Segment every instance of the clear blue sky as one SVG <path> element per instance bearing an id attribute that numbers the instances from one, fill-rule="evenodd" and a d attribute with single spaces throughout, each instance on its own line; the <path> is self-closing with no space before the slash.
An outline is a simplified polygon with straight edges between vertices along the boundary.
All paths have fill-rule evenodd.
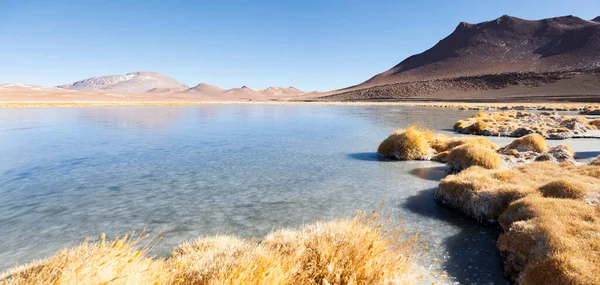
<path id="1" fill-rule="evenodd" d="M 205 82 L 227 88 L 245 85 L 254 88 L 265 88 L 269 86 L 294 86 L 307 91 L 336 89 L 359 83 L 380 72 L 387 70 L 408 56 L 424 51 L 452 32 L 461 20 L 472 23 L 494 19 L 504 14 L 529 19 L 537 19 L 571 14 L 588 20 L 600 15 L 600 0 L 578 0 L 410 1 L 284 1 L 149 1 L 98 1 L 88 0 L 56 1 L 0 0 L 0 83 L 13 82 L 44 85 L 58 85 L 94 76 L 121 74 L 134 71 L 158 71 L 189 85 Z"/>

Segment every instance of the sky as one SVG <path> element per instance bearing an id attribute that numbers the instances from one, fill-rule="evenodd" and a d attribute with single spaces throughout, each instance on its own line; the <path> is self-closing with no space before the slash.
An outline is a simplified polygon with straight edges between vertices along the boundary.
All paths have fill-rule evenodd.
<path id="1" fill-rule="evenodd" d="M 291 1 L 191 1 L 73 0 L 69 1 L 51 0 L 0 0 L 0 83 L 18 83 L 51 86 L 69 83 L 91 77 L 142 71 L 157 71 L 191 86 L 204 82 L 227 88 L 247 86 L 258 90 L 273 86 L 293 86 L 306 91 L 326 91 L 358 84 L 392 67 L 407 57 L 426 50 L 451 33 L 461 21 L 476 23 L 497 18 L 504 14 L 527 19 L 538 19 L 567 15 L 574 15 L 588 20 L 600 15 L 600 0 L 535 0 L 391 1 L 317 0 Z"/>

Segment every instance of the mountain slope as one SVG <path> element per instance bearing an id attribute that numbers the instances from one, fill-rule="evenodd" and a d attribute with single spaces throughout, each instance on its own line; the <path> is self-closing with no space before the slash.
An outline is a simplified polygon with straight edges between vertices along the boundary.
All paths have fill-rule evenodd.
<path id="1" fill-rule="evenodd" d="M 179 82 L 172 78 L 162 74 L 154 72 L 136 72 L 123 75 L 115 75 L 98 77 L 94 77 L 75 82 L 75 83 L 58 86 L 60 88 L 84 91 L 105 92 L 134 93 L 144 93 L 152 90 L 152 93 L 166 93 L 166 90 L 175 91 L 182 91 L 188 89 L 188 86 Z"/>
<path id="2" fill-rule="evenodd" d="M 477 24 L 460 23 L 453 33 L 425 52 L 407 58 L 389 70 L 377 75 L 356 87 L 365 87 L 402 82 L 408 82 L 465 76 L 474 76 L 488 74 L 518 72 L 542 72 L 583 68 L 600 67 L 600 28 L 599 17 L 592 21 L 588 21 L 572 16 L 568 16 L 531 21 L 505 15 L 497 19 Z"/>

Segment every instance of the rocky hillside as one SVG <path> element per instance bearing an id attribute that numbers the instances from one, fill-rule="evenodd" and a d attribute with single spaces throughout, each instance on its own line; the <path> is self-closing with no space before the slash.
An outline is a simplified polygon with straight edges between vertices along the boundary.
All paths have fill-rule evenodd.
<path id="1" fill-rule="evenodd" d="M 542 72 L 600 67 L 600 17 L 590 21 L 571 16 L 558 17 L 540 20 L 526 20 L 505 15 L 497 19 L 477 24 L 460 23 L 452 33 L 425 52 L 407 58 L 389 70 L 377 75 L 356 87 L 363 87 L 402 82 L 408 82 L 465 76 L 474 76 L 488 74 L 518 72 Z"/>

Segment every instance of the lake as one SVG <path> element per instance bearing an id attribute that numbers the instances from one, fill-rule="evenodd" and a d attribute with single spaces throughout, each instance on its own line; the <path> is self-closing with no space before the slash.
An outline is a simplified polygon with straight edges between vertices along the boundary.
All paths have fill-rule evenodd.
<path id="1" fill-rule="evenodd" d="M 455 121 L 471 115 L 476 111 L 418 107 L 374 106 L 259 105 L 227 104 L 178 107 L 96 107 L 24 109 L 0 109 L 0 271 L 51 255 L 59 249 L 81 243 L 86 236 L 97 236 L 104 233 L 112 237 L 147 228 L 150 233 L 161 233 L 162 238 L 154 250 L 157 255 L 166 255 L 178 242 L 215 234 L 232 234 L 247 238 L 259 238 L 275 228 L 300 226 L 306 223 L 350 216 L 358 210 L 374 210 L 383 200 L 388 203 L 381 209 L 404 221 L 409 229 L 420 232 L 422 242 L 431 243 L 427 259 L 420 262 L 432 270 L 444 269 L 461 284 L 507 284 L 502 272 L 502 260 L 496 248 L 497 229 L 478 225 L 461 214 L 436 204 L 431 195 L 444 173 L 442 164 L 426 161 L 396 162 L 378 160 L 375 152 L 379 143 L 392 131 L 416 122 L 439 132 L 455 135 L 450 129 Z M 551 141 L 551 145 L 567 142 L 585 159 L 593 156 L 593 142 L 573 141 Z M 494 138 L 498 143 L 508 143 L 510 138 Z"/>

